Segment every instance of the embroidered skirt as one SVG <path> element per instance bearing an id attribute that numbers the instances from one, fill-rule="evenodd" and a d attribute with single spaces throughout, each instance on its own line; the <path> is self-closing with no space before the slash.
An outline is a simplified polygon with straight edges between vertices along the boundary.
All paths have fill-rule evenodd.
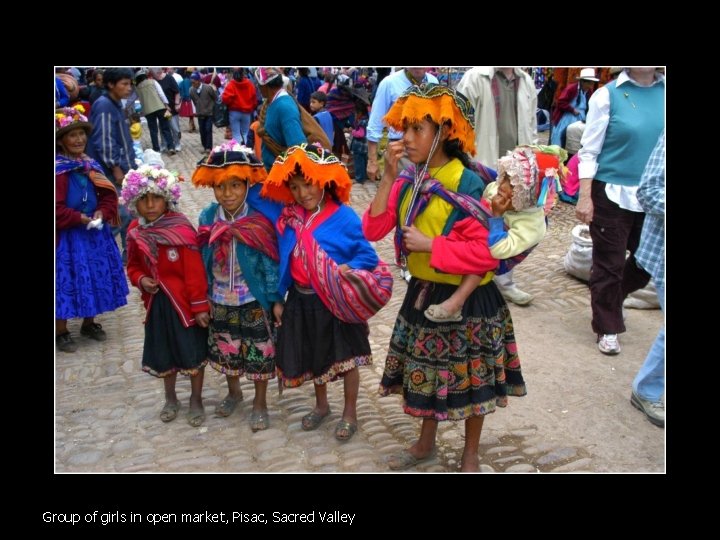
<path id="1" fill-rule="evenodd" d="M 368 337 L 369 331 L 367 323 L 350 324 L 342 321 L 333 315 L 314 292 L 307 294 L 300 292 L 293 285 L 290 289 L 282 318 L 282 324 L 279 328 L 276 360 L 279 374 L 285 387 L 296 387 L 311 379 L 316 384 L 324 384 L 335 380 L 356 367 L 372 364 L 372 356 Z"/>
<path id="2" fill-rule="evenodd" d="M 240 376 L 244 374 L 248 380 L 267 380 L 275 377 L 275 349 L 272 326 L 265 311 L 257 300 L 238 306 L 229 306 L 213 303 L 213 319 L 209 327 L 208 344 L 208 358 L 211 366 L 216 370 L 227 375 Z"/>
<path id="3" fill-rule="evenodd" d="M 142 367 L 143 371 L 147 372 L 157 377 L 165 377 L 175 372 L 179 372 L 186 375 L 195 375 L 207 362 L 207 329 L 196 325 L 185 328 L 166 294 L 159 288 L 152 301 L 145 326 L 145 334 Z"/>
<path id="4" fill-rule="evenodd" d="M 379 394 L 403 393 L 404 411 L 411 416 L 455 421 L 494 412 L 496 406 L 507 406 L 507 395 L 524 396 L 526 392 L 515 341 L 511 316 L 507 306 L 493 281 L 475 290 L 462 307 L 463 320 L 459 322 L 436 323 L 426 319 L 423 312 L 430 304 L 438 304 L 450 297 L 457 286 L 428 282 L 413 278 L 396 320 L 379 389 Z"/>

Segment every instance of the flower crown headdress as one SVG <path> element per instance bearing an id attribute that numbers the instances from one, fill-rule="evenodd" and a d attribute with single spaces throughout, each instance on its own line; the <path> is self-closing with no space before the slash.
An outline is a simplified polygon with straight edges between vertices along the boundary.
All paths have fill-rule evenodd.
<path id="1" fill-rule="evenodd" d="M 81 104 L 76 104 L 75 106 L 56 109 L 55 116 L 55 123 L 56 131 L 60 136 L 71 129 L 77 128 L 78 126 L 87 130 L 92 129 L 87 117 L 84 115 L 85 109 Z"/>
<path id="2" fill-rule="evenodd" d="M 184 179 L 176 173 L 159 166 L 143 165 L 138 168 L 129 170 L 123 179 L 120 202 L 128 207 L 133 213 L 137 214 L 137 201 L 149 192 L 162 197 L 166 200 L 169 210 L 175 211 L 181 194 L 179 182 Z"/>

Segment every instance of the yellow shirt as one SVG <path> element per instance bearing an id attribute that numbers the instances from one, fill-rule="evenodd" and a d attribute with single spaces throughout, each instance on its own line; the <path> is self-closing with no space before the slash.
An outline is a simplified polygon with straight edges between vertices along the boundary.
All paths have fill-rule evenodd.
<path id="1" fill-rule="evenodd" d="M 432 196 L 423 212 L 415 219 L 414 224 L 419 231 L 431 238 L 441 235 L 448 219 L 455 207 L 438 196 Z M 407 262 L 408 268 L 412 275 L 420 279 L 440 283 L 459 285 L 462 279 L 461 275 L 439 272 L 430 266 L 430 253 L 422 252 L 411 252 L 408 257 Z M 457 191 L 464 168 L 461 161 L 454 157 L 451 161 L 440 167 L 428 168 L 428 173 L 442 184 L 447 190 Z M 412 194 L 412 190 L 408 189 L 400 204 L 399 214 L 403 223 L 406 215 Z M 480 285 L 487 283 L 495 273 L 490 271 L 482 281 Z"/>
<path id="2" fill-rule="evenodd" d="M 133 140 L 139 140 L 141 137 L 142 131 L 142 127 L 140 122 L 137 122 L 130 125 L 130 133 Z"/>

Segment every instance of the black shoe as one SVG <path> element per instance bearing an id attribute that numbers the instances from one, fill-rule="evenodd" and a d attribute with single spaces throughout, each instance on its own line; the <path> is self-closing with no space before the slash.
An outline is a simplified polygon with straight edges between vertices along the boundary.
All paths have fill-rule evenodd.
<path id="1" fill-rule="evenodd" d="M 76 342 L 73 340 L 69 330 L 64 333 L 56 336 L 56 344 L 59 350 L 66 352 L 75 352 L 78 346 Z"/>
<path id="2" fill-rule="evenodd" d="M 97 323 L 93 323 L 88 325 L 82 325 L 80 331 L 81 335 L 83 335 L 95 340 L 100 341 L 106 341 L 106 334 L 101 325 Z"/>

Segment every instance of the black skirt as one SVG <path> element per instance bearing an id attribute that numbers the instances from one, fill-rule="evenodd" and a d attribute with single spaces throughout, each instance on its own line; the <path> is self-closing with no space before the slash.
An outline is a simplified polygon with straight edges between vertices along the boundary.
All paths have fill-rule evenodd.
<path id="1" fill-rule="evenodd" d="M 369 330 L 367 323 L 352 324 L 344 322 L 333 315 L 315 293 L 307 294 L 302 293 L 292 286 L 283 312 L 282 324 L 279 328 L 276 361 L 278 372 L 282 378 L 284 387 L 295 387 L 310 379 L 316 384 L 323 384 L 335 380 L 358 366 L 373 364 L 371 350 L 368 338 Z"/>
<path id="2" fill-rule="evenodd" d="M 207 329 L 196 325 L 186 328 L 182 324 L 167 295 L 159 288 L 152 302 L 145 327 L 145 334 L 142 364 L 142 370 L 158 377 L 164 377 L 178 371 L 187 375 L 195 375 L 207 362 Z"/>

